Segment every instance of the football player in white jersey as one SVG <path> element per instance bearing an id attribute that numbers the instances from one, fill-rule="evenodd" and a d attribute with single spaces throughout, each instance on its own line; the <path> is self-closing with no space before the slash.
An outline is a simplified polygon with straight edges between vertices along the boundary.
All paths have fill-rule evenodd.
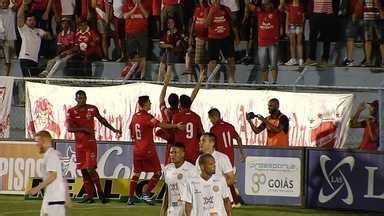
<path id="1" fill-rule="evenodd" d="M 225 154 L 215 150 L 215 137 L 213 133 L 205 133 L 200 137 L 199 148 L 201 149 L 199 149 L 202 154 L 206 153 L 210 154 L 215 158 L 216 164 L 216 174 L 218 175 L 222 175 L 225 177 L 226 181 L 231 193 L 230 201 L 233 202 L 232 208 L 233 207 L 239 208 L 241 205 L 239 200 L 241 199 L 238 193 L 235 188 L 235 186 L 236 178 L 234 173 L 234 169 L 231 162 L 230 161 L 229 157 Z M 198 170 L 199 170 L 199 166 L 196 166 Z"/>
<path id="2" fill-rule="evenodd" d="M 37 186 L 28 191 L 27 194 L 35 195 L 44 188 L 45 192 L 42 204 L 40 215 L 43 216 L 65 216 L 65 206 L 71 207 L 71 201 L 69 198 L 67 191 L 67 185 L 63 177 L 62 172 L 62 165 L 59 156 L 59 152 L 53 149 L 52 144 L 52 138 L 48 131 L 39 131 L 35 136 L 35 140 L 40 153 L 44 155 L 42 166 L 42 171 L 44 175 L 44 180 Z"/>
<path id="3" fill-rule="evenodd" d="M 182 200 L 185 201 L 185 212 L 187 216 L 231 216 L 232 214 L 231 203 L 229 197 L 229 190 L 225 178 L 221 175 L 216 175 L 215 172 L 216 169 L 215 164 L 215 160 L 213 156 L 209 154 L 204 154 L 199 157 L 197 166 L 200 166 L 201 173 L 200 176 L 192 178 L 187 185 L 187 189 L 186 193 L 182 196 Z"/>
<path id="4" fill-rule="evenodd" d="M 161 216 L 183 216 L 185 211 L 184 208 L 184 203 L 181 199 L 182 194 L 185 193 L 187 185 L 187 180 L 197 176 L 197 171 L 195 166 L 189 162 L 185 160 L 185 146 L 180 143 L 176 143 L 170 148 L 169 157 L 171 163 L 164 167 L 164 177 L 167 189 L 166 192 L 161 210 Z"/>

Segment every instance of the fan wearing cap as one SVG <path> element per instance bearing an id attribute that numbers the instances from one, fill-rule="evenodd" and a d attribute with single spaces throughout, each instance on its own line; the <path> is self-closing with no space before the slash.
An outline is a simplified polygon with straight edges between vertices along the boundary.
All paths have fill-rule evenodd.
<path id="1" fill-rule="evenodd" d="M 359 150 L 377 150 L 379 142 L 379 131 L 378 112 L 379 104 L 378 100 L 375 100 L 370 103 L 366 103 L 368 104 L 369 117 L 368 118 L 363 120 L 359 120 L 361 114 L 366 108 L 365 103 L 363 102 L 359 104 L 356 110 L 356 112 L 353 116 L 350 122 L 350 127 L 353 128 L 364 128 L 363 138 L 362 139 L 361 143 L 358 147 Z"/>
<path id="2" fill-rule="evenodd" d="M 57 39 L 57 56 L 49 61 L 48 61 L 46 69 L 41 73 L 40 72 L 39 77 L 52 77 L 56 71 L 60 68 L 60 66 L 68 61 L 68 59 L 72 57 L 74 52 L 73 47 L 75 46 L 73 46 L 75 42 L 75 33 L 70 29 L 71 23 L 71 19 L 68 17 L 63 17 L 61 20 L 61 28 L 64 30 L 58 34 Z"/>

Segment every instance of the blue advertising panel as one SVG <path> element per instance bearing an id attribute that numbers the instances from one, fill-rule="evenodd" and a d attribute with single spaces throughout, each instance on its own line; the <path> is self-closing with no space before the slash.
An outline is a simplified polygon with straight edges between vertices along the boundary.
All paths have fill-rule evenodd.
<path id="1" fill-rule="evenodd" d="M 384 211 L 384 158 L 382 154 L 361 152 L 345 151 L 339 151 L 335 150 L 329 151 L 315 150 L 309 149 L 307 157 L 308 161 L 307 168 L 307 206 L 313 208 L 335 208 L 363 210 Z"/>
<path id="2" fill-rule="evenodd" d="M 242 198 L 246 203 L 253 204 L 281 205 L 294 206 L 302 206 L 303 204 L 302 194 L 303 194 L 304 177 L 303 173 L 304 149 L 283 149 L 256 147 L 246 147 L 245 150 L 247 158 L 245 162 L 242 164 L 239 160 L 239 153 L 237 147 L 235 150 L 237 185 L 240 189 Z"/>
<path id="3" fill-rule="evenodd" d="M 131 174 L 133 171 L 133 145 L 129 142 L 121 142 L 101 141 L 97 142 L 98 155 L 98 159 L 97 170 L 101 178 L 130 178 Z M 60 152 L 62 156 L 62 160 L 64 164 L 64 175 L 68 178 L 74 178 L 81 175 L 80 171 L 76 169 L 75 144 L 73 141 L 61 140 L 56 140 L 56 149 Z M 156 145 L 159 159 L 163 166 L 165 155 L 165 145 Z"/>
<path id="4" fill-rule="evenodd" d="M 303 173 L 303 149 L 275 149 L 248 147 L 243 148 L 247 156 L 246 160 L 243 164 L 239 160 L 238 148 L 235 148 L 235 161 L 237 181 L 237 186 L 244 201 L 249 204 L 289 205 L 294 206 L 300 206 L 304 203 L 302 201 Z M 98 172 L 101 178 L 110 179 L 124 178 L 129 179 L 132 173 L 132 160 L 133 144 L 125 142 L 109 142 L 98 141 Z M 56 140 L 56 149 L 61 152 L 64 165 L 64 175 L 68 178 L 74 178 L 82 175 L 76 168 L 75 146 L 74 141 Z M 163 167 L 165 155 L 165 145 L 158 143 L 157 148 L 158 155 Z M 141 179 L 145 179 L 151 176 L 142 174 Z"/>

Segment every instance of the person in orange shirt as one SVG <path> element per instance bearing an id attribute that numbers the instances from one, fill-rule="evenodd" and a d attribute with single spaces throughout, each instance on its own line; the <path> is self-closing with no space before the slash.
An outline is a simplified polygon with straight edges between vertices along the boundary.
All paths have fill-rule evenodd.
<path id="1" fill-rule="evenodd" d="M 353 116 L 350 122 L 350 128 L 364 128 L 364 131 L 362 140 L 359 146 L 358 147 L 359 150 L 368 150 L 372 151 L 377 150 L 377 149 L 379 145 L 379 129 L 378 112 L 379 104 L 378 100 L 376 100 L 368 104 L 369 113 L 369 117 L 367 119 L 359 121 L 360 114 L 364 111 L 366 107 L 364 102 L 358 105 L 356 112 Z"/>
<path id="2" fill-rule="evenodd" d="M 279 99 L 274 98 L 268 101 L 268 108 L 270 115 L 266 118 L 259 114 L 255 115 L 253 112 L 247 113 L 246 118 L 251 127 L 253 131 L 257 134 L 261 133 L 263 130 L 267 129 L 267 141 L 266 145 L 272 147 L 289 147 L 289 120 L 286 115 L 282 114 L 279 109 Z M 256 117 L 262 122 L 258 127 L 251 120 Z"/>

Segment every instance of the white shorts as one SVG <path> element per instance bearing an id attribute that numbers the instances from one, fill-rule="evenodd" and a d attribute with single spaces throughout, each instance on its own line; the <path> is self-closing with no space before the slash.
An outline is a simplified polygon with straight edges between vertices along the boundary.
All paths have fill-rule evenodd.
<path id="1" fill-rule="evenodd" d="M 169 206 L 167 210 L 167 216 L 184 216 L 184 206 L 186 205 L 182 204 L 177 206 Z"/>
<path id="2" fill-rule="evenodd" d="M 303 26 L 301 25 L 294 25 L 290 24 L 289 26 L 288 24 L 288 34 L 302 34 L 303 32 Z"/>
<path id="3" fill-rule="evenodd" d="M 65 216 L 65 208 L 64 204 L 54 205 L 48 205 L 48 201 L 44 201 L 43 199 L 42 208 L 41 206 L 40 216 Z"/>

